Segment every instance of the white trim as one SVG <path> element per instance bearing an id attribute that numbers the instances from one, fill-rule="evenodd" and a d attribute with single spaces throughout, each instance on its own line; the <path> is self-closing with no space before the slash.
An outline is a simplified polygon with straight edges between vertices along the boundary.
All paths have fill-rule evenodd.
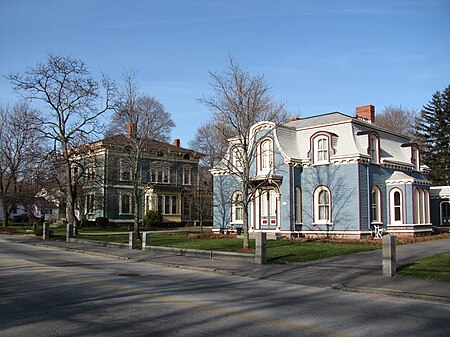
<path id="1" fill-rule="evenodd" d="M 313 196 L 314 214 L 313 225 L 331 225 L 332 223 L 332 198 L 330 189 L 327 186 L 323 185 L 319 185 L 314 191 Z M 323 192 L 323 191 L 327 192 L 328 198 L 328 203 L 319 205 L 319 199 L 318 199 L 321 192 Z M 320 207 L 328 208 L 328 210 L 325 215 L 326 215 L 326 219 L 319 219 L 320 217 Z"/>
<path id="2" fill-rule="evenodd" d="M 404 205 L 403 194 L 402 190 L 396 187 L 397 188 L 392 188 L 389 192 L 389 222 L 388 227 L 389 225 L 393 226 L 404 225 L 404 211 L 403 207 Z M 398 206 L 394 202 L 394 194 L 398 192 L 400 195 L 400 200 L 399 198 L 400 203 Z M 399 214 L 401 219 L 397 220 L 394 218 L 396 217 L 395 210 L 396 208 L 399 208 L 400 212 Z"/>

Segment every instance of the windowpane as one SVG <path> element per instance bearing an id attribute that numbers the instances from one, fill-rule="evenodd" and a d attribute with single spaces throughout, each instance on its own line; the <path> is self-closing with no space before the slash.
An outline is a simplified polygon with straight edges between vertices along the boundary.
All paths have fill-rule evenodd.
<path id="1" fill-rule="evenodd" d="M 170 197 L 166 196 L 164 198 L 164 202 L 165 208 L 164 206 L 165 214 L 170 214 Z"/>
<path id="2" fill-rule="evenodd" d="M 176 196 L 172 196 L 171 199 L 172 199 L 171 203 L 172 211 L 171 213 L 173 214 L 177 214 L 178 213 L 177 210 L 177 198 Z"/>
<path id="3" fill-rule="evenodd" d="M 233 220 L 234 222 L 243 220 L 243 202 L 242 193 L 240 192 L 235 192 L 233 196 Z"/>
<path id="4" fill-rule="evenodd" d="M 400 192 L 396 191 L 394 193 L 394 221 L 402 221 L 401 198 Z"/>
<path id="5" fill-rule="evenodd" d="M 163 196 L 159 195 L 158 194 L 157 201 L 157 206 L 158 210 L 162 215 L 163 213 Z"/>
<path id="6" fill-rule="evenodd" d="M 330 198 L 329 191 L 325 189 L 320 190 L 317 195 L 316 193 L 315 201 L 317 205 L 316 212 L 317 210 L 317 220 L 322 221 L 329 221 L 330 219 Z"/>
<path id="7" fill-rule="evenodd" d="M 321 138 L 319 139 L 318 139 L 316 144 L 317 148 L 316 153 L 317 151 L 317 161 L 320 162 L 327 162 L 329 161 L 328 150 L 328 139 L 326 138 Z"/>

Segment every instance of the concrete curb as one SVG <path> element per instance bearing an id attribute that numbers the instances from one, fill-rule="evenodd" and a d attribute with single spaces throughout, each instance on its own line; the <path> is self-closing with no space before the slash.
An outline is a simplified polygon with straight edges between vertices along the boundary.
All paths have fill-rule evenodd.
<path id="1" fill-rule="evenodd" d="M 391 297 L 396 297 L 406 299 L 416 299 L 420 300 L 438 302 L 443 303 L 450 304 L 450 298 L 441 296 L 427 294 L 423 294 L 413 293 L 395 290 L 375 288 L 357 287 L 347 287 L 342 284 L 333 284 L 329 286 L 332 289 L 345 292 L 360 293 L 388 296 Z"/>

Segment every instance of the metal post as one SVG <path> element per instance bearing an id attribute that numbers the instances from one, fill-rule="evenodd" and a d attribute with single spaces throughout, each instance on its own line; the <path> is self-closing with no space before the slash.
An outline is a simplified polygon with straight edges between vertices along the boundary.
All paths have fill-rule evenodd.
<path id="1" fill-rule="evenodd" d="M 70 239 L 74 237 L 74 228 L 73 224 L 71 224 L 67 223 L 66 226 L 66 241 L 69 242 L 70 242 Z"/>
<path id="2" fill-rule="evenodd" d="M 255 254 L 255 263 L 260 264 L 266 264 L 267 260 L 266 255 L 266 239 L 267 237 L 265 232 L 258 232 L 256 233 Z"/>
<path id="3" fill-rule="evenodd" d="M 384 276 L 393 277 L 396 272 L 396 241 L 395 236 L 389 235 L 383 236 L 382 243 L 382 275 Z"/>

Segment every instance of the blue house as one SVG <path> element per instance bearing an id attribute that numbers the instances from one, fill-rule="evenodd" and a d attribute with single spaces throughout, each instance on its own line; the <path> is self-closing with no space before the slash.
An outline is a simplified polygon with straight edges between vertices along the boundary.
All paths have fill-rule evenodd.
<path id="1" fill-rule="evenodd" d="M 250 169 L 250 177 L 255 186 L 248 204 L 248 229 L 250 234 L 261 231 L 292 237 L 305 236 L 310 237 L 332 236 L 337 237 L 362 238 L 383 231 L 398 235 L 418 236 L 430 234 L 432 230 L 430 218 L 430 183 L 427 178 L 428 166 L 421 165 L 418 146 L 405 136 L 386 130 L 375 125 L 375 107 L 371 105 L 356 107 L 356 117 L 336 112 L 305 118 L 294 118 L 284 125 L 278 126 L 271 122 L 260 122 L 252 126 L 248 141 L 253 150 Z M 239 139 L 231 139 L 228 153 L 219 166 L 211 170 L 214 180 L 214 230 L 240 227 L 243 223 L 242 182 L 239 173 Z"/>

